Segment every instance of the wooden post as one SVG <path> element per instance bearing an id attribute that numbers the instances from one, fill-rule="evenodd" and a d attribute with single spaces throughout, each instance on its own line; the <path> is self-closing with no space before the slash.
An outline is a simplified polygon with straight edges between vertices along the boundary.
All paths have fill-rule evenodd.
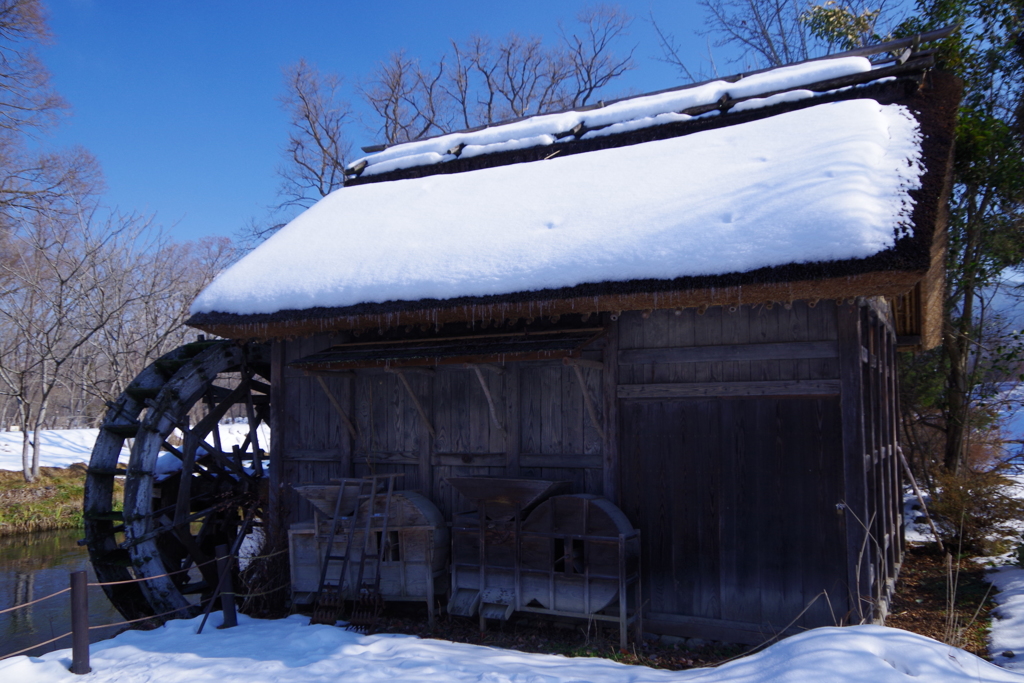
<path id="1" fill-rule="evenodd" d="M 273 437 L 270 443 L 270 456 L 267 471 L 269 478 L 268 520 L 264 520 L 270 540 L 270 548 L 285 548 L 287 543 L 286 523 L 282 504 L 284 463 L 284 445 L 286 441 L 286 425 L 284 400 L 285 392 L 284 381 L 285 341 L 273 341 L 271 348 L 270 426 Z"/>
<path id="2" fill-rule="evenodd" d="M 231 568 L 233 557 L 229 556 L 227 544 L 216 545 L 216 563 L 218 576 L 222 577 L 219 581 L 221 588 L 221 600 L 223 623 L 219 628 L 224 629 L 237 626 L 237 618 L 235 610 L 235 596 Z"/>
<path id="3" fill-rule="evenodd" d="M 88 612 L 87 575 L 85 571 L 77 571 L 70 574 L 71 600 L 72 641 L 72 664 L 70 671 L 75 674 L 81 675 L 90 673 L 91 669 L 89 661 L 89 635 Z"/>
<path id="4" fill-rule="evenodd" d="M 848 608 L 856 624 L 865 623 L 871 620 L 870 608 L 866 613 L 862 595 L 871 591 L 870 561 L 867 557 L 861 558 L 870 523 L 867 502 L 867 474 L 862 402 L 863 398 L 863 377 L 861 365 L 861 347 L 862 330 L 860 305 L 846 304 L 837 307 L 837 324 L 840 361 L 842 444 L 844 468 L 844 521 L 846 532 L 846 554 L 849 604 Z"/>
<path id="5" fill-rule="evenodd" d="M 604 352 L 604 368 L 602 374 L 602 385 L 604 408 L 604 438 L 602 444 L 603 493 L 604 497 L 621 507 L 620 492 L 620 467 L 618 447 L 618 399 L 617 395 L 618 375 L 618 323 L 612 322 L 607 325 L 607 340 Z"/>

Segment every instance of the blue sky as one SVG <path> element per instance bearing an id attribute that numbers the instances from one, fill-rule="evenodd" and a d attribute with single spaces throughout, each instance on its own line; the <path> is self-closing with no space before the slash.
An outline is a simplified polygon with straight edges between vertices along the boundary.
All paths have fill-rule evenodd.
<path id="1" fill-rule="evenodd" d="M 341 72 L 352 87 L 391 52 L 401 49 L 428 62 L 438 57 L 451 39 L 464 40 L 474 32 L 499 37 L 513 31 L 555 41 L 559 18 L 568 23 L 586 3 L 568 0 L 488 2 L 458 0 L 367 2 L 297 0 L 291 3 L 256 0 L 195 1 L 49 0 L 50 23 L 56 41 L 41 52 L 58 90 L 70 103 L 74 112 L 49 141 L 56 145 L 81 145 L 98 157 L 108 182 L 107 202 L 124 210 L 151 214 L 180 241 L 214 234 L 232 236 L 251 219 L 266 217 L 267 206 L 275 203 L 278 184 L 276 173 L 287 132 L 286 119 L 276 99 L 282 89 L 282 69 L 304 57 L 323 70 Z M 629 41 L 636 44 L 637 68 L 607 94 L 656 90 L 681 83 L 677 72 L 661 62 L 656 36 L 646 17 L 652 12 L 661 26 L 687 45 L 696 66 L 707 52 L 706 40 L 695 34 L 703 19 L 695 0 L 644 0 L 619 4 L 636 17 Z M 372 130 L 355 127 L 350 134 L 357 146 L 376 142 Z"/>

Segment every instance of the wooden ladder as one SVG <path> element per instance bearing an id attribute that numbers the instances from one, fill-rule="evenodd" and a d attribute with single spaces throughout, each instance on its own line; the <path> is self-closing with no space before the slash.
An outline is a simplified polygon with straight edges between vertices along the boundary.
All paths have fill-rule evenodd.
<path id="1" fill-rule="evenodd" d="M 350 621 L 357 630 L 369 630 L 379 614 L 380 596 L 380 569 L 388 544 L 388 523 L 395 480 L 404 473 L 373 475 L 359 479 L 346 479 L 336 480 L 340 485 L 324 553 L 318 587 L 314 600 L 314 608 L 310 624 L 333 624 L 340 618 L 344 603 L 345 585 L 352 560 L 352 549 L 355 533 L 362 522 L 364 527 L 363 544 L 359 557 L 359 567 L 355 584 L 348 586 L 356 602 Z M 355 507 L 349 521 L 344 555 L 333 554 L 334 542 L 338 532 L 346 520 L 341 514 L 342 501 L 345 497 L 346 488 L 357 487 Z M 364 583 L 373 519 L 383 517 L 381 527 L 382 533 L 371 583 Z M 384 515 L 375 512 L 381 479 L 387 481 Z M 327 579 L 330 563 L 341 561 L 341 568 L 337 584 L 330 584 Z M 362 501 L 368 501 L 365 519 L 361 515 Z"/>

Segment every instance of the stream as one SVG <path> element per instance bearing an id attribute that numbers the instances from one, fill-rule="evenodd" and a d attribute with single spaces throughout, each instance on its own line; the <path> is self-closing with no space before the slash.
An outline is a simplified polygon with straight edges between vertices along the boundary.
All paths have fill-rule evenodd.
<path id="1" fill-rule="evenodd" d="M 0 610 L 29 602 L 66 588 L 70 585 L 70 572 L 87 570 L 89 582 L 96 582 L 86 548 L 76 545 L 83 533 L 81 529 L 0 536 Z M 0 615 L 0 657 L 50 639 L 70 631 L 70 593 L 65 593 L 43 602 Z M 90 625 L 112 624 L 124 620 L 107 599 L 101 588 L 90 587 L 88 596 Z M 37 656 L 56 649 L 71 648 L 71 639 L 69 635 L 52 643 L 31 649 L 23 654 Z M 90 630 L 90 641 L 95 642 L 114 636 L 123 626 Z"/>

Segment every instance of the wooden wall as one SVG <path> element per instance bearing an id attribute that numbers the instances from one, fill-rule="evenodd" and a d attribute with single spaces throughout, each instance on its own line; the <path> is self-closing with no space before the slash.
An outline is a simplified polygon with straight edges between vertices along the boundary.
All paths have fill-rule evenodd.
<path id="1" fill-rule="evenodd" d="M 381 369 L 361 369 L 318 379 L 286 365 L 283 370 L 282 409 L 278 411 L 282 468 L 282 515 L 290 522 L 312 518 L 312 508 L 287 488 L 341 476 L 361 476 L 374 472 L 404 472 L 401 488 L 420 490 L 438 505 L 449 521 L 452 514 L 473 509 L 446 481 L 448 477 L 465 476 L 517 477 L 571 481 L 573 492 L 602 494 L 602 441 L 585 408 L 582 388 L 573 369 L 557 360 L 478 366 L 495 405 L 493 417 L 476 370 L 459 365 L 403 369 L 401 375 Z M 332 339 L 327 335 L 283 343 L 285 364 L 331 345 Z M 593 401 L 599 408 L 603 402 L 601 371 L 585 367 L 582 372 Z M 354 439 L 320 385 L 322 379 L 352 423 L 357 435 Z M 403 380 L 404 376 L 427 418 L 423 420 Z M 598 342 L 585 356 L 601 359 L 601 346 Z"/>
<path id="2" fill-rule="evenodd" d="M 883 611 L 903 554 L 895 450 L 895 337 L 883 304 L 797 301 L 790 305 L 624 312 L 615 323 L 606 315 L 609 334 L 588 348 L 583 357 L 604 366 L 581 368 L 588 392 L 600 413 L 598 426 L 589 416 L 576 371 L 556 360 L 478 366 L 494 403 L 493 416 L 475 369 L 462 366 L 402 370 L 363 369 L 321 378 L 355 428 L 353 437 L 316 378 L 286 365 L 338 342 L 327 335 L 277 344 L 281 387 L 275 389 L 274 453 L 279 457 L 281 519 L 296 521 L 311 518 L 312 510 L 288 487 L 375 472 L 405 472 L 403 488 L 419 489 L 439 506 L 447 519 L 472 507 L 445 480 L 454 476 L 517 477 L 572 481 L 572 491 L 604 495 L 620 506 L 642 534 L 643 586 L 648 630 L 724 640 L 758 642 L 789 625 L 791 630 L 876 619 Z"/>

